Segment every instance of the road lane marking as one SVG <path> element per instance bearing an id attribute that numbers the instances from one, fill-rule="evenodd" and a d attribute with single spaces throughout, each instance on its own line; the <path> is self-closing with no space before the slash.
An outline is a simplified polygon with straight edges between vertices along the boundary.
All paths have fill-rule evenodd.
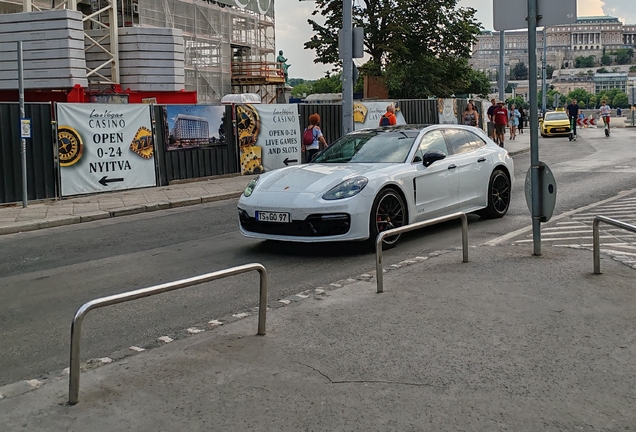
<path id="1" fill-rule="evenodd" d="M 620 192 L 616 196 L 569 211 L 562 213 L 557 216 L 552 218 L 552 222 L 557 222 L 573 215 L 602 205 L 607 203 L 616 201 L 620 199 L 624 199 L 626 195 L 630 195 L 636 192 L 636 188 L 634 188 L 629 190 Z M 503 243 L 533 230 L 531 225 L 511 232 L 484 243 L 485 246 L 494 246 Z"/>

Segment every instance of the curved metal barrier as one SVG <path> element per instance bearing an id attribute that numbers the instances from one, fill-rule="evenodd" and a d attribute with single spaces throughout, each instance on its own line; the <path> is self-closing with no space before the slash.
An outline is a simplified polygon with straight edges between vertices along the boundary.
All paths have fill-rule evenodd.
<path id="1" fill-rule="evenodd" d="M 426 221 L 400 227 L 385 231 L 379 234 L 376 239 L 376 269 L 377 293 L 383 293 L 383 278 L 382 255 L 382 244 L 385 237 L 411 231 L 460 218 L 462 222 L 462 240 L 463 262 L 468 262 L 468 233 L 467 218 L 466 214 L 462 212 L 458 212 L 450 215 L 436 218 Z"/>
<path id="2" fill-rule="evenodd" d="M 267 285 L 267 272 L 263 265 L 256 263 L 252 263 L 185 279 L 118 294 L 93 300 L 82 305 L 76 313 L 73 319 L 71 329 L 70 362 L 69 391 L 69 404 L 74 405 L 78 403 L 80 374 L 80 354 L 81 328 L 84 317 L 91 310 L 155 295 L 236 275 L 252 271 L 258 271 L 260 276 L 260 293 L 259 306 L 258 335 L 266 335 Z"/>
<path id="3" fill-rule="evenodd" d="M 593 250 L 594 270 L 594 274 L 601 274 L 600 265 L 600 233 L 599 226 L 601 222 L 636 233 L 636 226 L 607 217 L 603 216 L 596 216 L 593 221 Z"/>

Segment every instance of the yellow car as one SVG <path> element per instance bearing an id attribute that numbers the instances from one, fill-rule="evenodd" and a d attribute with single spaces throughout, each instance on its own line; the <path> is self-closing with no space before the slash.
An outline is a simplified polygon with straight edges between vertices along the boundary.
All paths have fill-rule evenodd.
<path id="1" fill-rule="evenodd" d="M 556 111 L 554 112 L 547 112 L 544 119 L 539 119 L 540 127 L 540 132 L 542 137 L 553 136 L 568 136 L 570 133 L 570 121 L 567 114 L 563 111 Z"/>

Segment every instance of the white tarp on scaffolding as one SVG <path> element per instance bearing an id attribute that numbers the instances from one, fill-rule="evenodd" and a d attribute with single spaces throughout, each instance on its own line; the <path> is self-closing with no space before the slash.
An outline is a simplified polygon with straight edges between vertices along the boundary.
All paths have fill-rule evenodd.
<path id="1" fill-rule="evenodd" d="M 225 105 L 238 104 L 261 104 L 261 98 L 259 95 L 250 93 L 245 93 L 243 94 L 230 94 L 226 95 L 221 99 L 221 103 Z"/>

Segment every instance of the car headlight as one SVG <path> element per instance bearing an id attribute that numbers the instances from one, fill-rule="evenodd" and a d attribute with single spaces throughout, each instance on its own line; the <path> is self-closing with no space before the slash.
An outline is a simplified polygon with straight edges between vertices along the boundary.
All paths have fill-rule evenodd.
<path id="1" fill-rule="evenodd" d="M 330 190 L 321 197 L 326 200 L 335 200 L 347 198 L 354 196 L 361 192 L 363 188 L 367 185 L 368 179 L 364 177 L 357 177 L 344 181 Z"/>
<path id="2" fill-rule="evenodd" d="M 260 177 L 260 176 L 256 178 L 251 180 L 244 191 L 244 196 L 249 197 L 253 192 L 255 188 Z"/>

